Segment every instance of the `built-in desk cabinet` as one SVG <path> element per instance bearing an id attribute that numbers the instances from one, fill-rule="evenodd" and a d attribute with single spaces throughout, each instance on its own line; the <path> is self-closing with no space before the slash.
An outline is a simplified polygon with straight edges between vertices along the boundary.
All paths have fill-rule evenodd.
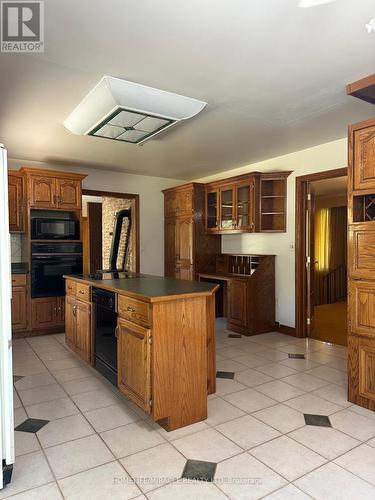
<path id="1" fill-rule="evenodd" d="M 349 401 L 375 411 L 375 259 L 375 118 L 351 126 L 349 130 L 348 213 L 348 266 L 349 280 L 348 303 L 348 369 Z"/>
<path id="2" fill-rule="evenodd" d="M 227 313 L 227 329 L 245 335 L 255 335 L 275 330 L 275 257 L 271 255 L 238 255 L 222 254 L 217 259 L 215 273 L 199 273 L 199 280 L 204 281 L 214 281 L 222 284 L 223 306 L 223 313 Z"/>

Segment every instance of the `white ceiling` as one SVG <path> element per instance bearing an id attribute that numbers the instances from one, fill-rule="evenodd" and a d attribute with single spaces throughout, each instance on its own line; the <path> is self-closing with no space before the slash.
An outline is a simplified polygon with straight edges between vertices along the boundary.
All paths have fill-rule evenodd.
<path id="1" fill-rule="evenodd" d="M 375 72 L 375 33 L 368 35 L 364 25 L 375 13 L 374 0 L 343 0 L 309 9 L 297 8 L 297 0 L 136 0 L 46 0 L 45 53 L 36 55 L 0 54 L 0 139 L 7 147 L 11 158 L 86 166 L 183 179 L 191 179 L 237 167 L 343 137 L 349 124 L 374 115 L 375 107 L 345 95 L 345 84 Z M 104 74 L 122 78 L 206 101 L 208 105 L 202 113 L 142 146 L 71 134 L 61 125 L 65 118 Z"/>

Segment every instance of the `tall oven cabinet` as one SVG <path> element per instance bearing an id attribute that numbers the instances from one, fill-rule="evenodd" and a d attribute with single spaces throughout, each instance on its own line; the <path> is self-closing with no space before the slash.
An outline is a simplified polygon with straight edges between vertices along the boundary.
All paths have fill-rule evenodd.
<path id="1" fill-rule="evenodd" d="M 206 234 L 204 220 L 205 189 L 203 184 L 191 183 L 164 190 L 165 232 L 165 276 L 193 281 L 199 271 L 215 270 L 216 256 L 221 253 L 221 240 L 219 235 Z"/>
<path id="2" fill-rule="evenodd" d="M 349 274 L 348 321 L 348 355 L 349 401 L 375 411 L 375 119 L 352 125 L 349 129 L 349 167 L 348 190 L 348 270 Z"/>

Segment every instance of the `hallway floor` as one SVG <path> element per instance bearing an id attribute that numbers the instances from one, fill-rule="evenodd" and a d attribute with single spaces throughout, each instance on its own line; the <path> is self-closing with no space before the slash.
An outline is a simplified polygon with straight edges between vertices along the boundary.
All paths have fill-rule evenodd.
<path id="1" fill-rule="evenodd" d="M 345 301 L 335 303 L 319 305 L 314 307 L 315 323 L 312 338 L 332 343 L 347 346 L 347 302 Z"/>
<path id="2" fill-rule="evenodd" d="M 232 499 L 366 499 L 375 498 L 375 414 L 348 402 L 346 396 L 346 348 L 311 340 L 297 339 L 276 332 L 253 337 L 229 338 L 221 320 L 217 324 L 217 393 L 209 398 L 209 416 L 207 420 L 168 434 L 123 397 L 97 373 L 78 359 L 65 345 L 63 335 L 14 340 L 15 408 L 16 447 L 17 456 L 11 485 L 0 491 L 0 499 L 9 497 L 15 500 L 67 500 L 142 499 L 158 500 L 203 499 L 211 500 Z M 193 477 L 213 476 L 213 482 L 181 479 L 187 459 L 209 463 L 192 463 Z"/>

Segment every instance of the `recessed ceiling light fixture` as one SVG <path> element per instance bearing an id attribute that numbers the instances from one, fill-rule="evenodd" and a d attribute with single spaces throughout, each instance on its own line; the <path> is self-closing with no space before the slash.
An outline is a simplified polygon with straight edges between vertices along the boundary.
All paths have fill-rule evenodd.
<path id="1" fill-rule="evenodd" d="M 301 7 L 305 8 L 312 7 L 325 4 L 333 2 L 337 0 L 301 0 L 298 2 L 298 6 Z"/>
<path id="2" fill-rule="evenodd" d="M 137 144 L 142 144 L 156 135 L 181 121 L 191 118 L 197 114 L 206 106 L 206 102 L 120 79 L 108 76 L 104 76 L 100 81 L 78 105 L 64 122 L 64 126 L 74 134 L 83 135 L 88 135 Z"/>

